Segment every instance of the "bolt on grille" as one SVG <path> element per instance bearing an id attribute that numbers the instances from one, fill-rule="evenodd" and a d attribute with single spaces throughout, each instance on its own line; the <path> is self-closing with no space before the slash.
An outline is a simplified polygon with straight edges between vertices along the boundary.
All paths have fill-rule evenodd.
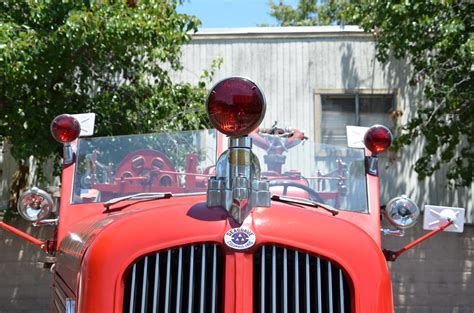
<path id="1" fill-rule="evenodd" d="M 180 313 L 217 313 L 222 312 L 223 255 L 219 248 L 216 244 L 198 244 L 179 247 L 144 256 L 131 266 L 125 280 L 123 312 Z"/>
<path id="2" fill-rule="evenodd" d="M 345 272 L 335 264 L 322 258 L 298 251 L 272 245 L 262 246 L 254 256 L 254 312 L 268 313 L 351 313 L 351 302 L 348 281 Z"/>

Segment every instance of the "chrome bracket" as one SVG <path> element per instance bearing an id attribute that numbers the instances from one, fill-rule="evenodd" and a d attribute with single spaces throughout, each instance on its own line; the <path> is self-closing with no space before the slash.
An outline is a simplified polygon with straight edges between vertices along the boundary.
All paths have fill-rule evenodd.
<path id="1" fill-rule="evenodd" d="M 208 207 L 222 207 L 226 209 L 236 222 L 241 223 L 254 207 L 270 207 L 270 194 L 268 181 L 260 180 L 260 165 L 258 159 L 251 149 L 252 145 L 252 140 L 248 137 L 240 137 L 238 138 L 229 138 L 229 149 L 221 155 L 216 165 L 216 176 L 210 178 L 208 182 L 207 201 Z"/>

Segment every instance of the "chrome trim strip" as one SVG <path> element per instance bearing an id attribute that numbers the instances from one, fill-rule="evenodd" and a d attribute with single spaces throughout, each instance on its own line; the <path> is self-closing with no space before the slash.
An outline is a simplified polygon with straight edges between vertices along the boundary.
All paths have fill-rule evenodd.
<path id="1" fill-rule="evenodd" d="M 59 306 L 58 302 L 55 300 L 54 299 L 54 304 L 57 312 L 60 313 L 65 312 L 65 310 L 62 310 Z"/>
<path id="2" fill-rule="evenodd" d="M 132 313 L 133 313 L 134 309 L 135 292 L 136 276 L 136 264 L 134 264 L 132 270 L 132 278 L 131 289 L 130 304 L 130 308 L 129 312 Z"/>
<path id="3" fill-rule="evenodd" d="M 264 313 L 265 311 L 265 246 L 262 247 L 261 266 L 261 313 Z"/>
<path id="4" fill-rule="evenodd" d="M 182 247 L 179 248 L 178 265 L 178 273 L 177 282 L 176 293 L 177 297 L 176 302 L 176 313 L 181 313 L 181 305 L 182 289 L 181 284 L 182 286 Z"/>
<path id="5" fill-rule="evenodd" d="M 321 280 L 321 268 L 320 259 L 321 258 L 317 257 L 317 297 L 318 309 L 318 313 L 322 313 L 322 299 Z"/>
<path id="6" fill-rule="evenodd" d="M 146 299 L 147 291 L 146 293 L 147 287 L 147 282 L 148 264 L 148 256 L 146 256 L 144 262 L 143 281 L 142 286 L 142 290 L 141 309 L 141 313 L 145 313 L 146 303 Z"/>
<path id="7" fill-rule="evenodd" d="M 288 249 L 284 248 L 284 263 L 283 267 L 284 271 L 284 275 L 283 279 L 284 279 L 283 287 L 284 299 L 284 313 L 288 313 L 288 265 L 287 254 L 287 250 Z"/>
<path id="8" fill-rule="evenodd" d="M 59 299 L 62 306 L 62 307 L 66 307 L 66 301 L 67 297 L 59 287 L 60 286 L 56 285 L 55 286 L 54 290 L 56 295 L 57 295 L 57 299 Z"/>
<path id="9" fill-rule="evenodd" d="M 276 248 L 274 245 L 272 248 L 272 312 L 275 313 L 276 313 L 276 274 Z"/>
<path id="10" fill-rule="evenodd" d="M 193 301 L 194 281 L 194 247 L 192 244 L 190 248 L 191 249 L 190 256 L 190 268 L 189 281 L 190 279 L 188 294 L 188 313 L 192 313 L 193 305 Z"/>
<path id="11" fill-rule="evenodd" d="M 170 279 L 171 273 L 171 250 L 168 250 L 167 261 L 166 280 L 165 300 L 165 304 L 164 311 L 165 313 L 169 313 L 169 308 L 171 283 Z"/>
<path id="12" fill-rule="evenodd" d="M 216 294 L 216 287 L 217 279 L 216 275 L 217 259 L 216 261 L 217 255 L 216 246 L 214 243 L 213 248 L 213 265 L 212 272 L 213 270 L 212 277 L 212 301 L 211 312 L 214 313 L 215 313 L 216 309 L 216 299 L 217 301 Z"/>
<path id="13" fill-rule="evenodd" d="M 202 244 L 202 250 L 201 257 L 202 255 L 201 262 L 202 262 L 201 267 L 201 285 L 200 304 L 200 313 L 204 313 L 204 308 L 205 302 L 204 304 L 205 298 L 205 276 L 206 270 L 205 265 L 206 249 L 205 244 Z"/>
<path id="14" fill-rule="evenodd" d="M 343 274 L 341 269 L 339 269 L 339 278 L 340 296 L 340 313 L 345 313 L 344 310 L 344 295 L 343 278 Z"/>
<path id="15" fill-rule="evenodd" d="M 331 262 L 328 261 L 328 295 L 329 309 L 329 313 L 333 313 L 333 297 L 332 284 L 333 286 L 332 277 L 332 266 Z"/>
<path id="16" fill-rule="evenodd" d="M 297 313 L 301 312 L 299 310 L 300 307 L 299 302 L 299 264 L 299 256 L 298 251 L 295 251 L 295 264 L 294 268 L 295 274 L 295 312 Z"/>
<path id="17" fill-rule="evenodd" d="M 305 263 L 306 267 L 306 311 L 307 313 L 311 313 L 310 294 L 310 282 L 309 278 L 310 273 L 309 260 L 309 256 L 310 255 L 306 254 L 306 265 Z"/>
<path id="18" fill-rule="evenodd" d="M 157 313 L 157 308 L 159 301 L 159 296 L 158 292 L 159 286 L 159 280 L 160 260 L 160 254 L 156 252 L 155 271 L 154 282 L 153 301 L 153 313 Z"/>

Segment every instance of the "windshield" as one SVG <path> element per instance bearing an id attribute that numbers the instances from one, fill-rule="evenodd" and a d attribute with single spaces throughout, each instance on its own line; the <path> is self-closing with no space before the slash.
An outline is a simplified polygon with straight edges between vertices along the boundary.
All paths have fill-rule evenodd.
<path id="1" fill-rule="evenodd" d="M 202 130 L 171 133 L 145 134 L 138 135 L 91 138 L 82 138 L 78 139 L 77 158 L 77 165 L 75 171 L 72 203 L 104 202 L 114 198 L 138 193 L 153 192 L 160 192 L 178 194 L 186 194 L 200 192 L 206 192 L 208 178 L 213 171 L 216 160 L 216 130 Z"/>
<path id="2" fill-rule="evenodd" d="M 310 199 L 333 207 L 337 209 L 342 210 L 364 213 L 368 212 L 367 188 L 365 170 L 365 162 L 364 149 L 351 148 L 315 143 L 308 140 L 301 133 L 297 132 L 287 132 L 282 135 L 274 135 L 262 133 L 252 133 L 254 145 L 254 151 L 260 160 L 262 175 L 267 177 L 270 181 L 270 191 L 274 194 L 293 196 Z"/>
<path id="3" fill-rule="evenodd" d="M 105 202 L 115 198 L 141 193 L 156 192 L 179 194 L 186 194 L 207 191 L 207 182 L 209 177 L 214 175 L 214 166 L 216 162 L 216 130 L 211 130 L 196 131 L 79 139 L 78 144 L 72 203 Z M 257 155 L 260 162 L 262 175 L 270 181 L 270 191 L 274 194 L 299 197 L 317 201 L 341 210 L 368 213 L 366 181 L 364 161 L 364 150 L 321 144 L 296 138 L 296 134 L 292 137 L 259 133 L 251 133 L 254 144 L 253 152 Z"/>

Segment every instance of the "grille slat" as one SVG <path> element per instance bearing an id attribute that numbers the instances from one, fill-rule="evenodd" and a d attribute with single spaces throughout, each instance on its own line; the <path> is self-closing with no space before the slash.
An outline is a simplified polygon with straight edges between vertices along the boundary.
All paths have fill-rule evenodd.
<path id="1" fill-rule="evenodd" d="M 349 282 L 345 273 L 337 264 L 322 258 L 300 251 L 274 245 L 261 246 L 254 255 L 254 313 L 274 313 L 278 312 L 291 313 L 308 313 L 312 312 L 345 313 L 351 313 L 351 302 L 349 288 Z"/>
<path id="2" fill-rule="evenodd" d="M 142 257 L 131 265 L 125 277 L 125 284 L 123 308 L 123 312 L 138 313 L 142 312 L 165 313 L 179 313 L 183 312 L 192 313 L 221 313 L 223 309 L 223 273 L 224 259 L 223 254 L 218 245 L 208 243 L 177 247 L 157 252 Z"/>
<path id="3" fill-rule="evenodd" d="M 147 291 L 146 293 L 147 285 L 147 279 L 146 274 L 148 270 L 148 257 L 145 257 L 144 267 L 143 276 L 142 280 L 143 282 L 142 290 L 144 290 L 144 292 L 142 292 L 141 307 L 141 313 L 145 313 L 146 307 L 146 299 Z"/>
<path id="4" fill-rule="evenodd" d="M 216 256 L 217 258 L 216 252 L 217 254 L 216 247 L 215 245 L 213 248 L 213 253 L 212 272 L 212 313 L 215 313 L 216 307 L 216 290 L 217 276 L 216 278 L 217 272 L 217 264 Z"/>
<path id="5" fill-rule="evenodd" d="M 318 256 L 317 261 L 317 293 L 318 309 L 318 313 L 322 313 L 322 298 L 321 279 L 321 268 L 320 259 Z"/>
<path id="6" fill-rule="evenodd" d="M 328 262 L 328 297 L 329 309 L 329 313 L 333 313 L 333 297 L 332 290 L 333 292 L 332 285 L 332 269 L 331 262 Z"/>
<path id="7" fill-rule="evenodd" d="M 204 313 L 205 297 L 205 282 L 206 266 L 205 262 L 206 254 L 206 250 L 205 246 L 203 246 L 201 256 L 201 285 L 200 304 L 200 313 Z"/>
<path id="8" fill-rule="evenodd" d="M 277 284 L 276 279 L 276 249 L 274 246 L 272 249 L 272 313 L 276 313 L 276 288 Z"/>
<path id="9" fill-rule="evenodd" d="M 190 256 L 189 260 L 190 266 L 189 280 L 188 299 L 188 313 L 192 313 L 193 311 L 193 302 L 194 296 L 193 298 L 194 286 L 194 249 L 192 245 L 191 248 Z"/>
<path id="10" fill-rule="evenodd" d="M 130 297 L 130 313 L 134 312 L 135 293 L 135 291 L 136 285 L 135 287 L 136 281 L 136 264 L 133 265 L 132 274 L 131 290 Z"/>
<path id="11" fill-rule="evenodd" d="M 182 264 L 182 248 L 179 248 L 179 252 L 178 269 L 178 275 L 176 292 L 177 294 L 176 313 L 181 313 L 181 306 L 182 286 L 182 271 L 183 273 Z"/>
<path id="12" fill-rule="evenodd" d="M 307 254 L 306 253 L 305 262 L 306 286 L 306 295 L 305 293 L 306 299 L 306 312 L 309 313 L 311 312 L 310 293 L 310 278 L 309 274 L 310 270 L 309 263 L 309 255 Z"/>
<path id="13" fill-rule="evenodd" d="M 167 254 L 167 258 L 166 277 L 166 285 L 165 283 L 166 288 L 165 293 L 165 306 L 164 311 L 165 313 L 169 313 L 170 299 L 170 291 L 172 282 L 171 281 L 171 250 L 169 250 Z"/>
<path id="14" fill-rule="evenodd" d="M 344 313 L 344 296 L 343 279 L 343 274 L 341 269 L 339 269 L 339 293 L 340 291 L 339 305 L 341 309 L 341 313 Z"/>
<path id="15" fill-rule="evenodd" d="M 294 287 L 295 293 L 294 297 L 295 301 L 295 312 L 298 313 L 299 313 L 299 307 L 300 309 L 299 302 L 300 299 L 299 294 L 299 256 L 298 251 L 295 251 L 294 272 L 295 282 L 295 289 Z"/>
<path id="16" fill-rule="evenodd" d="M 159 301 L 159 292 L 158 294 L 159 286 L 159 276 L 160 258 L 160 254 L 156 252 L 155 267 L 154 280 L 153 299 L 153 313 L 157 313 L 157 309 Z"/>
<path id="17" fill-rule="evenodd" d="M 284 263 L 283 267 L 284 273 L 284 279 L 283 283 L 284 293 L 284 313 L 288 313 L 288 263 L 287 250 L 288 249 L 284 248 Z"/>

